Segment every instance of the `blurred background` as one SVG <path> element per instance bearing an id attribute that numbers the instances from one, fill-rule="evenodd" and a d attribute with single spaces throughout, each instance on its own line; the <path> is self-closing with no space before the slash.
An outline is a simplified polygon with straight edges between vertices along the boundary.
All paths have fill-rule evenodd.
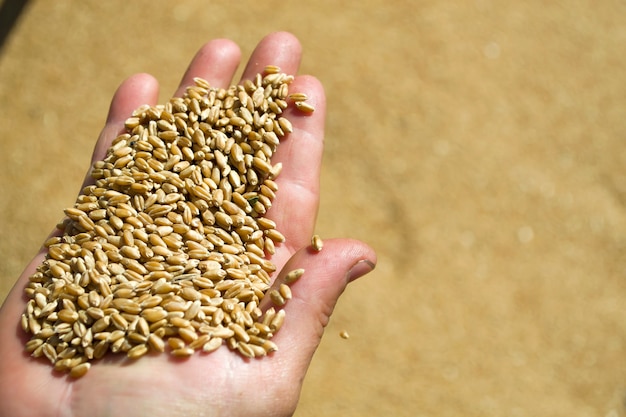
<path id="1" fill-rule="evenodd" d="M 17 2 L 3 1 L 0 60 L 0 302 L 5 298 L 12 284 L 67 206 L 73 204 L 113 93 L 122 80 L 135 72 L 149 72 L 161 80 L 161 103 L 170 97 L 191 57 L 208 40 L 224 36 L 239 43 L 245 60 L 259 40 L 270 31 L 287 30 L 299 36 L 304 48 L 302 72 L 316 75 L 326 86 L 329 108 L 318 232 L 323 238 L 350 237 L 365 240 L 379 252 L 379 265 L 373 273 L 351 285 L 341 299 L 309 371 L 296 416 L 626 416 L 626 27 L 626 2 L 616 0 L 555 2 L 482 0 L 462 1 L 253 1 L 32 1 L 12 19 L 6 6 Z M 345 329 L 351 336 L 345 341 L 338 334 Z"/>

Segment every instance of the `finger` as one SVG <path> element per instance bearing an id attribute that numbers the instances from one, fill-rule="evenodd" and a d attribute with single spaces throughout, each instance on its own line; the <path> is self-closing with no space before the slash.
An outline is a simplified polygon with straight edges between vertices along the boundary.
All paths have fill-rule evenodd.
<path id="1" fill-rule="evenodd" d="M 284 111 L 283 116 L 292 122 L 293 131 L 283 139 L 272 159 L 272 164 L 283 163 L 283 171 L 277 180 L 279 191 L 271 209 L 267 216 L 276 222 L 278 228 L 286 237 L 285 245 L 277 250 L 272 260 L 280 266 L 296 249 L 305 245 L 310 238 L 315 224 L 319 200 L 319 178 L 323 146 L 325 115 L 325 95 L 321 83 L 313 77 L 298 75 L 289 87 L 290 92 L 305 92 L 310 98 L 309 102 L 317 108 L 313 114 L 306 114 L 294 108 L 293 103 Z M 252 79 L 268 65 L 276 65 L 286 74 L 296 74 L 299 68 L 302 52 L 301 44 L 295 36 L 287 32 L 275 32 L 262 39 L 254 50 L 242 75 L 242 79 Z"/>
<path id="2" fill-rule="evenodd" d="M 240 62 L 241 54 L 239 47 L 233 42 L 227 39 L 218 39 L 209 42 L 202 47 L 196 54 L 192 60 L 183 77 L 174 96 L 182 96 L 185 91 L 186 87 L 194 84 L 193 78 L 199 77 L 208 81 L 213 86 L 221 88 L 225 88 L 229 86 L 232 81 L 233 76 Z"/>
<path id="3" fill-rule="evenodd" d="M 299 41 L 293 34 L 286 32 L 275 32 L 268 35 L 261 40 L 253 52 L 243 72 L 242 79 L 253 79 L 257 73 L 262 73 L 266 65 L 278 65 L 283 73 L 296 75 L 300 64 L 302 49 Z"/>
<path id="4" fill-rule="evenodd" d="M 293 131 L 282 140 L 272 159 L 273 164 L 282 163 L 283 168 L 277 179 L 278 191 L 272 207 L 268 213 L 268 217 L 275 221 L 278 229 L 286 238 L 285 245 L 291 255 L 296 249 L 308 244 L 313 233 L 319 202 L 319 188 L 320 174 L 324 144 L 324 131 L 326 108 L 326 101 L 323 86 L 316 78 L 309 76 L 301 76 L 296 78 L 290 87 L 290 91 L 303 92 L 310 97 L 309 101 L 317 109 L 311 114 L 304 113 L 290 105 L 282 115 L 292 122 Z M 274 261 L 280 265 L 280 252 Z"/>
<path id="5" fill-rule="evenodd" d="M 109 108 L 109 112 L 104 127 L 100 133 L 91 156 L 90 167 L 97 161 L 105 158 L 107 150 L 115 138 L 123 132 L 125 120 L 130 117 L 135 109 L 145 104 L 154 105 L 158 99 L 159 87 L 158 82 L 155 78 L 148 74 L 141 73 L 131 76 L 122 82 L 114 94 Z M 85 186 L 93 183 L 88 169 L 80 190 L 82 190 Z"/>
<path id="6" fill-rule="evenodd" d="M 105 157 L 106 151 L 113 140 L 123 131 L 125 120 L 130 117 L 134 110 L 145 104 L 152 105 L 156 104 L 158 97 L 159 89 L 158 82 L 155 78 L 148 74 L 136 74 L 126 79 L 118 88 L 115 93 L 111 102 L 105 125 L 99 136 L 92 155 L 92 163 Z"/>
<path id="7" fill-rule="evenodd" d="M 283 327 L 273 339 L 279 348 L 278 354 L 288 355 L 287 362 L 308 363 L 320 341 L 324 330 L 339 298 L 349 282 L 370 272 L 376 265 L 376 254 L 370 247 L 359 241 L 347 239 L 329 239 L 324 242 L 324 249 L 320 252 L 315 252 L 305 248 L 295 254 L 283 269 L 274 286 L 282 282 L 289 271 L 298 268 L 303 268 L 305 272 L 299 280 L 291 284 L 292 299 L 288 301 L 284 308 L 286 315 Z"/>

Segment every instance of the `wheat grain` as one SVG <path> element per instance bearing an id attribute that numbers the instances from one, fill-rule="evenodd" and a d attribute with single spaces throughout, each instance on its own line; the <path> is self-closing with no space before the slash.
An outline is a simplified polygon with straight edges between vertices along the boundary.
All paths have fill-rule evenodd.
<path id="1" fill-rule="evenodd" d="M 308 103 L 304 101 L 295 101 L 296 108 L 301 111 L 305 113 L 312 113 L 315 111 L 315 107 L 309 103 Z"/>
<path id="2" fill-rule="evenodd" d="M 293 283 L 299 279 L 304 274 L 305 270 L 301 268 L 290 271 L 285 277 L 284 280 L 285 284 L 289 284 Z"/>
<path id="3" fill-rule="evenodd" d="M 323 242 L 319 235 L 313 235 L 312 239 L 311 240 L 311 245 L 314 250 L 318 252 L 322 250 L 323 246 Z"/>
<path id="4" fill-rule="evenodd" d="M 74 378 L 79 378 L 83 376 L 87 373 L 90 368 L 91 364 L 88 362 L 84 362 L 79 364 L 78 364 L 70 368 L 70 376 Z"/>
<path id="5" fill-rule="evenodd" d="M 270 298 L 275 305 L 281 307 L 285 305 L 286 301 L 279 291 L 274 289 L 269 292 L 269 294 Z"/>
<path id="6" fill-rule="evenodd" d="M 212 88 L 207 81 L 197 78 L 184 95 L 163 105 L 139 107 L 125 123 L 126 130 L 113 141 L 104 159 L 94 162 L 91 174 L 95 184 L 84 187 L 74 206 L 63 210 L 66 217 L 59 225 L 61 234 L 46 241 L 47 256 L 30 278 L 24 292 L 29 299 L 20 320 L 22 329 L 31 335 L 24 348 L 34 357 L 46 357 L 57 371 L 69 372 L 72 377 L 81 377 L 90 369 L 90 361 L 119 351 L 136 360 L 150 351 L 165 352 L 166 343 L 173 356 L 187 357 L 197 350 L 212 352 L 224 344 L 247 357 L 261 357 L 278 349 L 269 339 L 283 325 L 285 310 L 263 312 L 257 307 L 267 293 L 279 307 L 292 297 L 288 285 L 269 291 L 269 284 L 276 267 L 264 254 L 275 252 L 274 244 L 285 240 L 274 222 L 264 216 L 279 190 L 274 179 L 279 175 L 283 165 L 270 163 L 281 137 L 294 131 L 291 122 L 281 115 L 289 97 L 301 111 L 312 112 L 304 94 L 287 95 L 292 76 L 281 73 L 277 66 L 267 66 L 263 73 L 240 85 L 225 89 Z M 293 283 L 303 272 L 290 272 L 284 282 Z"/>

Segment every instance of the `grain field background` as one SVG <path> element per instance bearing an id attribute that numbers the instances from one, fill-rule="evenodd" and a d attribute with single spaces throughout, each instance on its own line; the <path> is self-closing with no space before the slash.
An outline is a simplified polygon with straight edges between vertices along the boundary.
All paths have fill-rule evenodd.
<path id="1" fill-rule="evenodd" d="M 296 416 L 626 416 L 626 2 L 614 0 L 554 2 L 513 0 L 310 2 L 260 1 L 38 1 L 30 1 L 0 50 L 0 301 L 66 207 L 73 203 L 113 92 L 122 80 L 135 72 L 149 72 L 161 80 L 161 102 L 169 98 L 190 58 L 205 41 L 223 36 L 237 41 L 246 58 L 259 39 L 273 30 L 290 30 L 304 45 L 302 72 L 317 75 L 327 88 L 329 110 L 318 231 L 323 238 L 342 236 L 363 239 L 379 252 L 379 265 L 373 273 L 351 285 L 341 299 L 309 371 Z"/>

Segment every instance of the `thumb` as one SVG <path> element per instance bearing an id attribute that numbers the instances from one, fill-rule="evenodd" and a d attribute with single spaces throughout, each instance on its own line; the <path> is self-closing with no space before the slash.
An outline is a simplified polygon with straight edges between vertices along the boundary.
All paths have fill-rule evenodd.
<path id="1" fill-rule="evenodd" d="M 276 289 L 284 281 L 287 274 L 294 269 L 304 268 L 304 274 L 296 281 L 290 284 L 292 299 L 288 301 L 284 308 L 286 314 L 284 324 L 281 329 L 273 339 L 279 347 L 278 354 L 285 355 L 284 359 L 296 366 L 301 365 L 306 369 L 318 345 L 339 297 L 345 289 L 348 283 L 368 273 L 374 269 L 376 261 L 376 254 L 370 247 L 360 241 L 348 239 L 332 239 L 324 241 L 324 249 L 318 252 L 309 247 L 303 248 L 294 254 L 284 267 L 273 285 Z"/>

